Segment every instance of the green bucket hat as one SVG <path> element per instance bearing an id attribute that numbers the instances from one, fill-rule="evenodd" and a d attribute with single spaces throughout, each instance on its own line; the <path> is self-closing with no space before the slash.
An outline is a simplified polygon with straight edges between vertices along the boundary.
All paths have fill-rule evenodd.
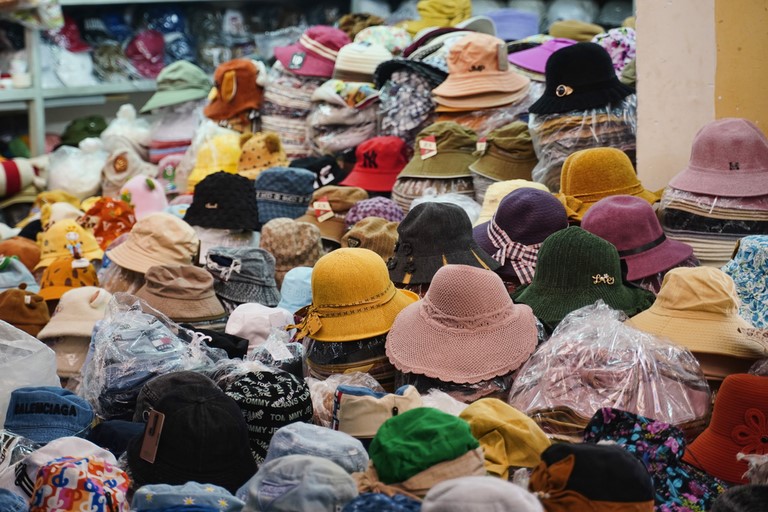
<path id="1" fill-rule="evenodd" d="M 439 463 L 455 459 L 479 447 L 479 443 L 472 435 L 469 424 L 464 420 L 433 408 L 421 407 L 394 416 L 383 423 L 377 432 L 369 448 L 369 456 L 381 481 L 386 484 L 402 483 L 415 475 Z"/>
<path id="2" fill-rule="evenodd" d="M 160 108 L 179 104 L 194 100 L 206 98 L 211 90 L 212 83 L 209 77 L 201 68 L 187 61 L 181 60 L 173 63 L 163 68 L 157 78 L 157 91 L 140 110 L 142 114 Z"/>
<path id="3" fill-rule="evenodd" d="M 61 140 L 60 145 L 73 146 L 77 147 L 83 139 L 91 137 L 99 137 L 102 132 L 107 128 L 107 122 L 103 116 L 89 116 L 77 118 L 72 121 L 66 126 L 64 131 L 61 136 Z"/>
<path id="4" fill-rule="evenodd" d="M 438 122 L 427 127 L 417 135 L 414 147 L 414 156 L 400 173 L 397 178 L 411 177 L 420 178 L 449 179 L 471 177 L 469 167 L 476 159 L 473 153 L 476 149 L 477 137 L 475 133 L 454 122 Z"/>
<path id="5" fill-rule="evenodd" d="M 537 318 L 542 321 L 550 332 L 571 312 L 602 299 L 611 308 L 624 311 L 628 316 L 633 316 L 650 307 L 655 298 L 652 292 L 626 285 L 623 280 L 620 260 L 617 249 L 610 243 L 578 227 L 572 226 L 554 233 L 545 239 L 539 251 L 535 272 L 531 284 L 518 289 L 512 297 L 515 302 L 529 305 Z"/>
<path id="6" fill-rule="evenodd" d="M 517 121 L 499 128 L 489 133 L 485 147 L 475 153 L 480 157 L 470 165 L 470 170 L 482 176 L 498 181 L 504 181 L 516 179 L 532 180 L 531 174 L 538 161 L 533 146 L 531 136 L 526 123 Z"/>

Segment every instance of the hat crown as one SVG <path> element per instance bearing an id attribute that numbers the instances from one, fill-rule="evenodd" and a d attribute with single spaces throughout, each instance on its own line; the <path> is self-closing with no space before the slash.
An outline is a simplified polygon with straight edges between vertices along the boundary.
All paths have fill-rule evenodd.
<path id="1" fill-rule="evenodd" d="M 422 20 L 434 21 L 436 26 L 452 26 L 470 17 L 472 12 L 470 0 L 420 0 L 417 4 L 417 8 Z"/>
<path id="2" fill-rule="evenodd" d="M 320 307 L 342 307 L 355 305 L 359 307 L 368 304 L 389 300 L 394 287 L 389 277 L 388 269 L 382 258 L 371 250 L 359 248 L 340 248 L 320 258 L 315 265 L 312 275 L 312 305 Z"/>
<path id="3" fill-rule="evenodd" d="M 275 285 L 274 279 L 276 259 L 269 251 L 262 248 L 246 246 L 242 247 L 218 247 L 210 250 L 207 258 L 209 262 L 214 262 L 220 266 L 238 269 L 229 273 L 228 281 L 239 282 L 248 282 L 269 285 Z M 216 271 L 208 270 L 215 275 Z M 207 268 L 212 269 L 210 263 Z"/>
<path id="4" fill-rule="evenodd" d="M 705 312 L 720 315 L 732 315 L 737 313 L 739 302 L 736 286 L 732 278 L 719 269 L 711 267 L 682 267 L 670 270 L 664 277 L 660 291 L 652 308 L 663 308 L 668 310 Z"/>
<path id="5" fill-rule="evenodd" d="M 157 87 L 158 91 L 171 91 L 187 89 L 194 89 L 198 88 L 207 90 L 211 85 L 209 77 L 202 69 L 188 61 L 182 60 L 173 63 L 163 68 L 157 77 Z"/>
<path id="6" fill-rule="evenodd" d="M 405 142 L 400 137 L 392 136 L 380 136 L 368 140 L 357 146 L 356 153 L 356 167 L 376 172 L 384 172 L 397 174 L 403 169 L 408 162 L 408 148 Z"/>
<path id="7" fill-rule="evenodd" d="M 571 154 L 563 164 L 561 178 L 561 190 L 563 194 L 577 197 L 587 195 L 614 195 L 633 192 L 640 184 L 629 157 L 622 151 L 618 149 L 605 147 L 581 150 Z"/>
<path id="8" fill-rule="evenodd" d="M 86 266 L 82 267 L 75 265 L 76 260 L 71 256 L 64 256 L 56 259 L 46 268 L 41 279 L 41 284 L 42 288 L 53 286 L 65 286 L 69 287 L 92 286 L 98 286 L 98 279 L 96 271 L 92 264 L 88 263 Z"/>
<path id="9" fill-rule="evenodd" d="M 617 195 L 603 198 L 590 208 L 584 216 L 581 223 L 582 228 L 610 242 L 620 251 L 631 250 L 652 243 L 664 235 L 660 222 L 651 205 L 646 201 L 638 197 L 627 195 Z"/>
<path id="10" fill-rule="evenodd" d="M 273 167 L 265 170 L 256 177 L 254 185 L 257 191 L 262 191 L 279 192 L 287 194 L 306 196 L 305 204 L 309 203 L 311 195 L 314 190 L 314 186 L 315 174 L 308 170 L 290 167 Z"/>
<path id="11" fill-rule="evenodd" d="M 369 198 L 368 193 L 360 187 L 352 187 L 332 185 L 327 185 L 315 190 L 312 197 L 312 201 L 318 201 L 326 198 L 330 204 L 335 214 L 347 212 L 358 202 Z"/>
<path id="12" fill-rule="evenodd" d="M 198 238 L 193 228 L 187 223 L 173 215 L 163 212 L 157 212 L 149 215 L 138 221 L 133 227 L 129 236 L 136 244 L 151 253 L 160 251 L 166 255 L 178 258 L 185 261 L 190 260 L 198 247 Z"/>
<path id="13" fill-rule="evenodd" d="M 736 118 L 725 118 L 711 122 L 699 130 L 693 142 L 689 167 L 697 169 L 728 173 L 761 172 L 768 172 L 768 139 L 759 128 L 746 119 Z"/>
<path id="14" fill-rule="evenodd" d="M 526 123 L 515 121 L 489 133 L 487 140 L 492 149 L 497 149 L 517 159 L 526 160 L 536 158 L 530 132 Z"/>
<path id="15" fill-rule="evenodd" d="M 588 42 L 581 42 L 560 49 L 554 52 L 547 61 L 545 70 L 546 84 L 546 91 L 548 95 L 555 95 L 556 88 L 560 85 L 564 85 L 573 88 L 575 92 L 579 92 L 579 86 L 594 86 L 604 83 L 618 82 L 610 55 L 599 44 Z"/>
<path id="16" fill-rule="evenodd" d="M 451 327 L 458 328 L 466 321 L 466 327 L 476 327 L 477 323 L 472 320 L 495 313 L 506 311 L 511 314 L 514 305 L 501 278 L 492 271 L 463 265 L 447 265 L 438 269 L 433 278 L 422 305 L 422 309 L 426 312 L 425 308 L 432 311 L 426 314 L 439 322 L 450 321 Z M 493 317 L 492 322 L 499 322 L 499 318 Z"/>
<path id="17" fill-rule="evenodd" d="M 548 236 L 568 226 L 567 213 L 562 204 L 550 193 L 531 188 L 520 188 L 506 195 L 500 202 L 496 212 L 493 216 L 493 220 L 513 241 L 526 245 L 531 245 L 543 242 Z"/>
<path id="18" fill-rule="evenodd" d="M 434 136 L 437 147 L 438 153 L 442 150 L 455 150 L 471 152 L 475 151 L 477 139 L 476 134 L 470 130 L 454 122 L 448 121 L 434 123 L 421 131 L 416 137 L 414 158 L 419 158 L 420 150 L 420 143 L 424 138 Z"/>
<path id="19" fill-rule="evenodd" d="M 93 235 L 82 227 L 74 219 L 63 219 L 50 226 L 42 235 L 42 242 L 41 259 L 44 259 L 72 254 L 70 247 L 77 247 L 79 244 L 79 256 L 88 257 L 89 254 L 100 251 L 99 247 Z"/>
<path id="20" fill-rule="evenodd" d="M 474 244 L 471 222 L 465 211 L 460 207 L 452 204 L 437 202 L 426 202 L 417 205 L 410 210 L 398 227 L 398 252 L 402 251 L 407 256 L 411 254 L 415 257 L 439 254 L 446 254 L 465 250 Z"/>
<path id="21" fill-rule="evenodd" d="M 472 33 L 458 40 L 449 50 L 447 62 L 450 75 L 463 74 L 477 75 L 482 73 L 504 71 L 508 69 L 507 58 L 507 50 L 504 41 L 488 34 Z"/>

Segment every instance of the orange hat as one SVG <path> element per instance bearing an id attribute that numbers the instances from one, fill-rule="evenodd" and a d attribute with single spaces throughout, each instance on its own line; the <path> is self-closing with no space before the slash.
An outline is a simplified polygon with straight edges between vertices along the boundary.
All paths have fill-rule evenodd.
<path id="1" fill-rule="evenodd" d="M 78 222 L 84 227 L 91 230 L 99 246 L 104 250 L 119 236 L 130 231 L 136 220 L 133 207 L 124 201 L 107 197 L 103 197 L 95 202 Z"/>
<path id="2" fill-rule="evenodd" d="M 235 59 L 218 65 L 214 74 L 214 87 L 209 95 L 209 103 L 204 110 L 205 116 L 213 120 L 222 121 L 230 119 L 245 111 L 252 110 L 258 110 L 262 104 L 264 91 L 263 87 L 266 77 L 266 69 L 262 63 L 247 59 Z"/>
<path id="3" fill-rule="evenodd" d="M 28 238 L 16 236 L 2 241 L 0 241 L 0 256 L 17 256 L 24 266 L 32 272 L 40 260 L 41 251 L 39 246 L 34 242 Z"/>
<path id="4" fill-rule="evenodd" d="M 238 173 L 250 179 L 255 179 L 261 171 L 265 170 L 272 167 L 287 167 L 289 162 L 282 144 L 280 137 L 277 133 L 267 131 L 254 134 L 250 133 L 244 133 L 240 139 L 242 150 L 237 168 Z"/>
<path id="5" fill-rule="evenodd" d="M 66 292 L 73 289 L 86 286 L 99 287 L 98 279 L 96 271 L 87 259 L 76 259 L 70 256 L 66 256 L 57 259 L 47 267 L 41 279 L 41 288 L 39 294 L 45 300 L 58 300 Z"/>

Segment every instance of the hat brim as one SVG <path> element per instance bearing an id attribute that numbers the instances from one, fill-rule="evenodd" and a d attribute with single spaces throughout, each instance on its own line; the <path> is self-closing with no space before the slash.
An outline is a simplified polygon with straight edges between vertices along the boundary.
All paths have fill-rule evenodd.
<path id="1" fill-rule="evenodd" d="M 689 166 L 670 180 L 669 187 L 688 192 L 715 196 L 734 197 L 751 197 L 768 195 L 768 170 L 746 173 L 732 172 L 728 173 L 707 171 L 694 168 Z"/>
<path id="2" fill-rule="evenodd" d="M 187 89 L 171 91 L 157 91 L 145 104 L 141 109 L 140 113 L 146 113 L 159 108 L 171 106 L 191 101 L 204 99 L 208 96 L 209 90 L 195 88 L 193 89 Z"/>
<path id="3" fill-rule="evenodd" d="M 682 460 L 704 471 L 708 474 L 732 484 L 744 484 L 749 482 L 741 478 L 749 468 L 747 460 L 739 461 L 735 456 L 745 448 L 737 444 L 728 436 L 723 436 L 716 434 L 710 426 L 703 431 L 693 442 L 686 447 Z"/>
<path id="4" fill-rule="evenodd" d="M 193 322 L 221 319 L 227 315 L 222 305 L 213 293 L 204 298 L 184 299 L 157 296 L 148 292 L 145 285 L 134 294 L 146 302 L 153 308 L 161 312 L 174 321 Z"/>
<path id="5" fill-rule="evenodd" d="M 67 336 L 76 337 L 90 338 L 92 334 L 95 322 L 88 321 L 84 320 L 80 321 L 75 320 L 57 321 L 55 319 L 57 315 L 54 315 L 51 320 L 38 334 L 38 339 L 47 339 Z"/>
<path id="6" fill-rule="evenodd" d="M 52 255 L 41 258 L 37 265 L 33 268 L 36 270 L 50 266 L 55 260 L 63 256 L 61 255 Z M 104 252 L 101 248 L 97 248 L 83 253 L 83 256 L 90 261 L 93 260 L 99 260 L 103 259 Z"/>
<path id="7" fill-rule="evenodd" d="M 147 253 L 145 249 L 129 239 L 115 248 L 108 251 L 107 256 L 112 262 L 125 269 L 144 274 L 153 266 L 158 266 L 174 264 L 185 265 L 191 264 L 193 260 L 177 261 L 170 259 L 159 259 Z"/>
<path id="8" fill-rule="evenodd" d="M 478 109 L 485 109 L 510 105 L 518 102 L 527 96 L 528 91 L 525 89 L 515 93 L 489 92 L 459 97 L 446 97 L 435 95 L 432 98 L 436 105 L 435 112 L 463 112 L 472 111 Z"/>
<path id="9" fill-rule="evenodd" d="M 221 216 L 211 215 L 211 210 L 204 209 L 204 207 L 198 203 L 197 205 L 193 202 L 188 208 L 184 216 L 183 220 L 192 226 L 197 226 L 205 228 L 224 229 L 240 229 L 250 231 L 258 231 L 261 227 L 257 216 L 239 215 L 233 215 Z"/>
<path id="10" fill-rule="evenodd" d="M 591 202 L 583 201 L 575 212 L 569 214 L 569 219 L 576 220 L 580 222 L 589 209 L 596 204 L 599 200 Z M 660 194 L 648 190 L 644 188 L 639 193 L 630 195 L 643 199 L 652 205 L 660 200 Z M 569 197 L 564 194 L 558 194 L 557 196 L 562 202 L 564 197 Z"/>
<path id="11" fill-rule="evenodd" d="M 359 168 L 355 167 L 340 184 L 342 186 L 358 187 L 367 191 L 380 192 L 391 192 L 398 177 L 398 172 L 393 173 L 380 170 L 376 173 L 371 173 L 364 171 Z"/>
<path id="12" fill-rule="evenodd" d="M 532 181 L 532 171 L 538 162 L 536 157 L 526 160 L 510 160 L 498 157 L 493 153 L 489 151 L 469 166 L 470 170 L 482 176 L 498 181 L 508 181 L 514 179 L 520 179 Z"/>
<path id="13" fill-rule="evenodd" d="M 494 271 L 501 266 L 473 241 L 467 249 L 447 254 L 436 254 L 424 257 L 416 257 L 411 259 L 403 254 L 396 253 L 388 262 L 390 279 L 396 283 L 413 284 L 430 284 L 436 272 L 442 267 L 448 264 L 466 265 L 478 268 L 484 268 Z M 405 267 L 412 265 L 413 272 L 407 272 Z M 410 279 L 407 283 L 403 282 L 409 273 Z"/>
<path id="14" fill-rule="evenodd" d="M 627 280 L 634 281 L 650 276 L 670 270 L 689 258 L 693 255 L 693 248 L 689 245 L 666 237 L 664 242 L 653 248 L 644 252 L 620 258 L 625 261 L 628 269 L 627 276 Z"/>
<path id="15" fill-rule="evenodd" d="M 454 98 L 485 93 L 507 93 L 516 95 L 521 91 L 525 90 L 530 83 L 529 79 L 511 71 L 477 73 L 473 75 L 461 74 L 449 74 L 446 80 L 432 91 L 434 95 L 450 98 Z"/>
<path id="16" fill-rule="evenodd" d="M 256 303 L 271 307 L 275 307 L 280 300 L 280 296 L 276 282 L 273 286 L 263 285 L 258 285 L 251 283 L 244 283 L 233 281 L 224 282 L 216 280 L 214 284 L 214 288 L 217 296 L 226 300 L 238 303 Z"/>
<path id="17" fill-rule="evenodd" d="M 87 430 L 89 426 L 89 424 L 77 430 L 69 428 L 33 426 L 20 428 L 11 428 L 6 425 L 6 430 L 23 437 L 29 439 L 38 444 L 46 444 L 57 439 L 65 437 L 77 437 L 82 436 L 83 432 Z"/>
<path id="18" fill-rule="evenodd" d="M 438 150 L 438 154 L 432 157 L 423 160 L 419 155 L 415 155 L 408 163 L 398 176 L 398 178 L 412 177 L 418 178 L 446 179 L 472 177 L 468 167 L 473 163 L 476 158 L 471 151 L 447 150 Z"/>
<path id="19" fill-rule="evenodd" d="M 309 51 L 297 42 L 291 45 L 274 48 L 274 54 L 277 60 L 280 61 L 286 70 L 296 75 L 323 78 L 331 78 L 334 70 L 334 61 L 322 58 Z M 304 59 L 300 68 L 291 67 L 291 57 L 297 53 L 304 53 Z"/>
<path id="20" fill-rule="evenodd" d="M 622 83 L 617 79 L 607 88 L 598 90 L 586 91 L 581 93 L 575 92 L 567 96 L 559 97 L 549 93 L 545 90 L 544 94 L 528 109 L 530 113 L 540 115 L 562 113 L 577 110 L 587 110 L 601 107 L 618 102 L 630 95 L 635 93 L 635 89 Z"/>

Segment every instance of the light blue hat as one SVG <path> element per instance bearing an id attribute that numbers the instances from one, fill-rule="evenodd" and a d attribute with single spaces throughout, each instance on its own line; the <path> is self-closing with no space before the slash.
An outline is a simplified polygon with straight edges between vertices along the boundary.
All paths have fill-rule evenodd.
<path id="1" fill-rule="evenodd" d="M 39 293 L 39 287 L 34 278 L 30 272 L 17 257 L 5 256 L 0 256 L 0 291 L 16 288 L 22 283 L 26 284 L 26 290 L 35 293 Z"/>
<path id="2" fill-rule="evenodd" d="M 281 298 L 278 307 L 282 308 L 294 313 L 305 306 L 310 305 L 312 301 L 311 281 L 312 267 L 296 267 L 287 272 L 284 277 L 281 290 Z"/>
<path id="3" fill-rule="evenodd" d="M 45 444 L 62 437 L 74 436 L 79 437 L 86 437 L 94 417 L 94 412 L 90 402 L 68 390 L 51 386 L 19 387 L 11 393 L 5 424 L 5 429 L 14 433 L 21 435 L 38 443 Z"/>
<path id="4" fill-rule="evenodd" d="M 29 508 L 28 503 L 20 496 L 6 489 L 0 489 L 0 509 L 4 512 L 28 512 Z"/>
<path id="5" fill-rule="evenodd" d="M 182 485 L 176 485 L 158 484 L 146 485 L 138 489 L 134 495 L 131 504 L 131 510 L 137 512 L 180 510 L 190 510 L 195 506 L 194 510 L 214 510 L 220 512 L 238 512 L 242 509 L 244 502 L 236 498 L 228 491 L 222 487 L 210 484 L 203 484 L 195 482 L 188 482 Z"/>

